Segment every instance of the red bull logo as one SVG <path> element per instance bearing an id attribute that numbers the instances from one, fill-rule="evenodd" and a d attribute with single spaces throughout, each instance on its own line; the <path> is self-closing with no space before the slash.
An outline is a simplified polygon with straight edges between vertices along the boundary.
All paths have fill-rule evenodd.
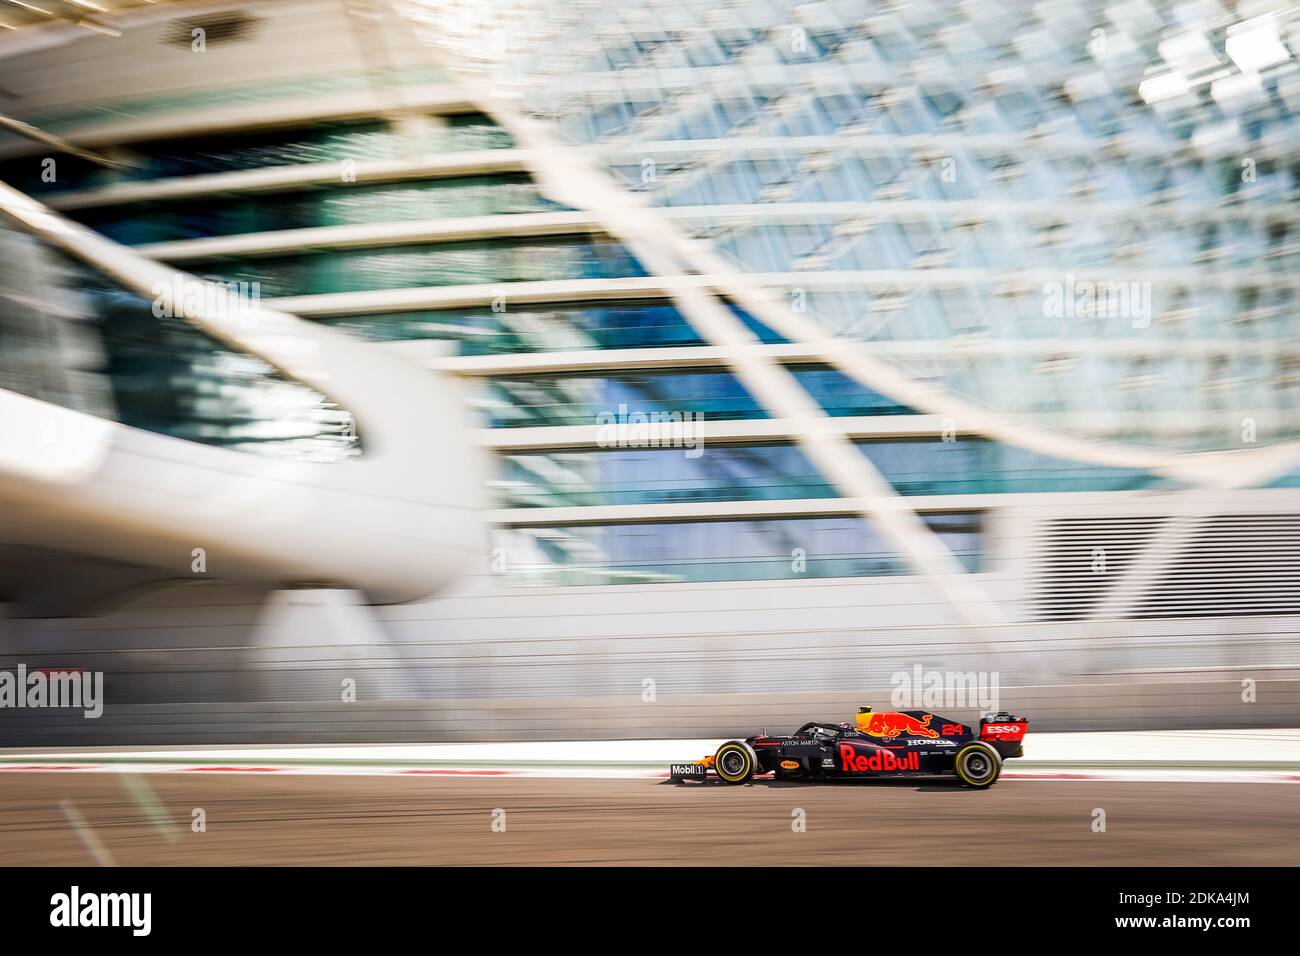
<path id="1" fill-rule="evenodd" d="M 936 738 L 940 736 L 939 732 L 930 728 L 933 714 L 926 714 L 922 720 L 904 713 L 894 712 L 871 713 L 857 716 L 858 730 L 868 735 L 892 740 L 903 734 L 931 738 Z"/>
<path id="2" fill-rule="evenodd" d="M 897 758 L 891 751 L 881 749 L 869 755 L 859 751 L 849 743 L 840 743 L 839 750 L 842 770 L 850 772 L 894 772 L 919 770 L 919 757 L 917 752 L 913 751 Z"/>

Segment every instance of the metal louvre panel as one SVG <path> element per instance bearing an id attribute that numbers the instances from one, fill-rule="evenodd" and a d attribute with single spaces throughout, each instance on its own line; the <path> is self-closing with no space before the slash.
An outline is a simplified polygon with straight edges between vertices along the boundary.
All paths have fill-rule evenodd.
<path id="1" fill-rule="evenodd" d="M 1180 553 L 1172 557 L 1157 586 L 1148 592 L 1133 616 L 1142 618 L 1282 614 L 1300 612 L 1300 514 L 1253 514 L 1249 515 L 1218 515 L 1207 519 Z"/>
<path id="2" fill-rule="evenodd" d="M 1158 516 L 1062 518 L 1051 522 L 1045 535 L 1047 539 L 1035 596 L 1034 617 L 1040 621 L 1075 620 L 1088 617 L 1150 541 L 1155 530 L 1168 519 Z"/>

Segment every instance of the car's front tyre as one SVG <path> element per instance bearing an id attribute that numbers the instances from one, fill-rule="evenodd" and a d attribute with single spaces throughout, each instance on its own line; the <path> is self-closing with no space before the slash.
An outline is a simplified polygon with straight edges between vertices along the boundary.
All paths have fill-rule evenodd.
<path id="1" fill-rule="evenodd" d="M 757 757 L 753 749 L 742 741 L 729 741 L 721 746 L 715 754 L 713 768 L 718 777 L 726 783 L 735 785 L 744 784 L 752 778 L 757 767 Z"/>
<path id="2" fill-rule="evenodd" d="M 996 750 L 983 742 L 973 742 L 962 748 L 955 756 L 954 769 L 958 779 L 968 786 L 978 788 L 985 788 L 992 785 L 999 778 L 1002 762 L 1001 758 Z"/>

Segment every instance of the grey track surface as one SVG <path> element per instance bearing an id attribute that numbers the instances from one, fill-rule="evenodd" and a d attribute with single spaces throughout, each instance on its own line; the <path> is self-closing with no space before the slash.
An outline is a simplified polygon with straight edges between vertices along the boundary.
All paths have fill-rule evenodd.
<path id="1" fill-rule="evenodd" d="M 1300 791 L 1287 784 L 1058 782 L 1005 781 L 982 793 L 940 783 L 803 785 L 762 782 L 743 787 L 671 785 L 649 780 L 504 779 L 480 778 L 63 774 L 6 775 L 0 793 L 0 865 L 94 865 L 90 851 L 59 804 L 68 801 L 119 865 L 551 864 L 1110 865 L 1295 865 L 1300 862 Z M 207 833 L 191 833 L 191 810 L 206 810 Z M 1106 810 L 1107 832 L 1092 832 L 1094 809 Z M 505 810 L 506 833 L 492 832 L 492 812 Z M 794 810 L 805 812 L 806 833 L 791 831 Z M 159 807 L 174 826 L 160 825 Z"/>

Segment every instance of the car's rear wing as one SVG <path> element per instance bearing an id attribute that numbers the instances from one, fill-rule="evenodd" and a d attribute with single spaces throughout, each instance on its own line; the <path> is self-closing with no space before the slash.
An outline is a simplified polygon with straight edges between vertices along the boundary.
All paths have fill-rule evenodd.
<path id="1" fill-rule="evenodd" d="M 1004 757 L 1023 757 L 1023 740 L 1028 728 L 1028 719 L 1023 716 L 1015 716 L 1006 712 L 1002 712 L 981 718 L 979 740 L 991 744 Z"/>

